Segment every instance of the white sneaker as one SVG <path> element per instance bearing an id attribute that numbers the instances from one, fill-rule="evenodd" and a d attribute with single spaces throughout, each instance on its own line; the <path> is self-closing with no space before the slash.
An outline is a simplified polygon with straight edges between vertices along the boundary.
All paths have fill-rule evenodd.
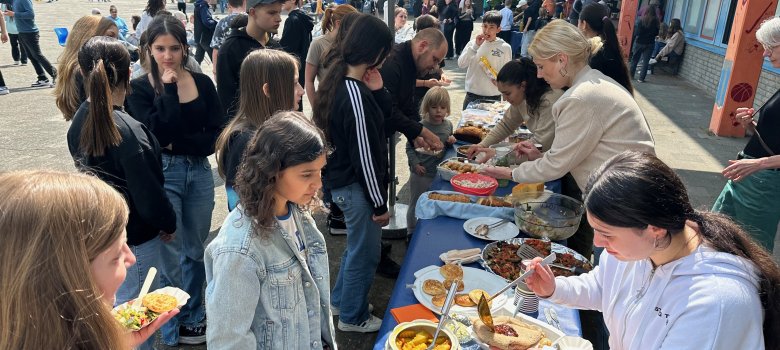
<path id="1" fill-rule="evenodd" d="M 649 64 L 652 65 L 656 64 L 658 62 L 657 60 L 653 58 L 654 59 L 650 59 L 649 62 Z"/>
<path id="2" fill-rule="evenodd" d="M 21 65 L 21 62 L 19 61 L 14 61 L 14 64 L 13 65 L 17 66 Z"/>
<path id="3" fill-rule="evenodd" d="M 10 90 L 5 86 L 0 86 L 0 95 L 5 95 L 10 94 Z M 371 305 L 368 306 L 371 307 Z"/>
<path id="4" fill-rule="evenodd" d="M 332 305 L 330 307 L 331 312 L 333 316 L 339 316 L 340 312 L 340 308 L 339 308 Z M 373 305 L 369 303 L 368 308 L 369 313 L 373 311 L 374 310 L 374 306 Z"/>
<path id="5" fill-rule="evenodd" d="M 339 320 L 338 325 L 338 329 L 345 332 L 355 332 L 366 333 L 377 332 L 380 328 L 383 320 L 373 315 L 370 315 L 370 318 L 358 325 L 353 325 L 344 323 Z"/>

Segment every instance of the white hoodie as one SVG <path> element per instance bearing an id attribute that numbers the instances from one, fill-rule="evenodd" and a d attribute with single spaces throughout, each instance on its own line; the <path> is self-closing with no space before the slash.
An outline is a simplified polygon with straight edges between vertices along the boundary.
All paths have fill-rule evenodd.
<path id="1" fill-rule="evenodd" d="M 458 67 L 467 69 L 465 80 L 465 91 L 469 93 L 485 96 L 496 96 L 501 94 L 497 88 L 491 81 L 494 77 L 489 76 L 482 67 L 480 63 L 480 57 L 485 56 L 488 60 L 496 72 L 500 71 L 502 67 L 512 59 L 512 49 L 503 39 L 497 38 L 491 42 L 484 41 L 479 47 L 476 44 L 476 39 L 472 39 L 467 45 L 458 59 Z"/>
<path id="2" fill-rule="evenodd" d="M 602 254 L 599 266 L 589 273 L 575 277 L 556 277 L 556 291 L 548 300 L 576 308 L 602 311 L 610 334 L 609 345 L 612 350 L 645 349 L 714 349 L 733 350 L 742 349 L 759 350 L 764 349 L 764 340 L 762 331 L 764 316 L 758 292 L 758 281 L 753 264 L 745 259 L 726 253 L 718 252 L 702 245 L 691 255 L 659 267 L 653 272 L 651 261 L 621 262 L 606 252 Z"/>

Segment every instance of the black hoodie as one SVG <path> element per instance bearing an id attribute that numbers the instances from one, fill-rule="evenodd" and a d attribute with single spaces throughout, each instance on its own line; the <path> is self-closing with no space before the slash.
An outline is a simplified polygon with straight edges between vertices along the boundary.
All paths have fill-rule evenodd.
<path id="1" fill-rule="evenodd" d="M 246 33 L 246 27 L 231 30 L 231 34 L 226 38 L 218 53 L 218 57 L 216 70 L 217 76 L 217 88 L 220 101 L 225 115 L 228 120 L 232 119 L 236 112 L 238 107 L 239 77 L 241 64 L 246 56 L 252 51 L 258 49 L 270 48 L 275 49 L 281 48 L 279 44 L 271 38 L 265 47 L 258 41 Z"/>
<path id="2" fill-rule="evenodd" d="M 285 22 L 282 37 L 279 42 L 283 50 L 297 57 L 299 62 L 299 84 L 304 85 L 305 80 L 304 73 L 306 58 L 308 54 L 309 47 L 312 40 L 312 31 L 314 24 L 313 20 L 300 9 L 295 9 L 290 12 Z"/>

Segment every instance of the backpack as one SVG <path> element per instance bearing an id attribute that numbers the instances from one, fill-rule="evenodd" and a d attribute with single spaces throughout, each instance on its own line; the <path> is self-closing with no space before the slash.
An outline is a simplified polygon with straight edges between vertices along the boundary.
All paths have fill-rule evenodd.
<path id="1" fill-rule="evenodd" d="M 375 14 L 376 10 L 376 8 L 374 0 L 363 0 L 362 9 L 361 7 L 361 12 L 365 14 Z"/>

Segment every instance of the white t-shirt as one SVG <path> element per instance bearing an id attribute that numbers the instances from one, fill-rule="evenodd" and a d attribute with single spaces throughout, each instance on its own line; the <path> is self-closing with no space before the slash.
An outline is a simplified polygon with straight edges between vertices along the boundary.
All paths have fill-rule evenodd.
<path id="1" fill-rule="evenodd" d="M 288 207 L 288 214 L 284 216 L 277 216 L 277 219 L 282 228 L 294 239 L 298 248 L 299 252 L 304 252 L 306 247 L 301 233 L 298 231 L 292 212 L 293 209 Z"/>

